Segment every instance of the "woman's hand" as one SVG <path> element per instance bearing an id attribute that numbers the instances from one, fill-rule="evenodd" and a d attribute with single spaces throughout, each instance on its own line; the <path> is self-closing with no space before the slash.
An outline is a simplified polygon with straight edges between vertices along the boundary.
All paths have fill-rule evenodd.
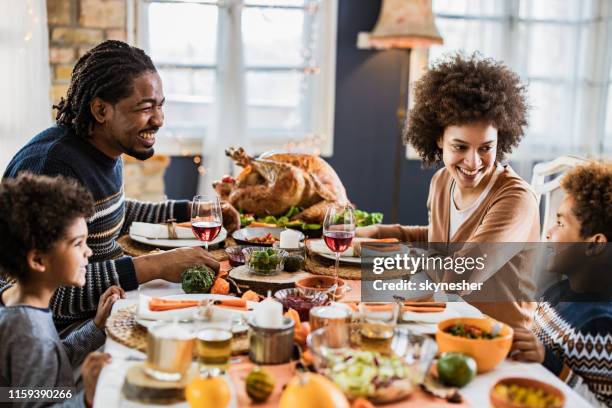
<path id="1" fill-rule="evenodd" d="M 379 236 L 378 227 L 375 225 L 369 225 L 371 226 L 361 227 L 357 227 L 355 230 L 355 236 L 358 237 L 377 239 Z"/>
<path id="2" fill-rule="evenodd" d="M 524 328 L 515 328 L 514 333 L 513 342 L 510 354 L 512 359 L 522 361 L 543 363 L 545 356 L 545 349 L 543 344 L 535 335 L 532 331 Z"/>
<path id="3" fill-rule="evenodd" d="M 111 312 L 113 304 L 120 298 L 125 298 L 125 293 L 123 289 L 116 285 L 113 285 L 106 290 L 100 297 L 96 314 L 93 320 L 95 325 L 100 329 L 103 330 L 107 319 Z"/>

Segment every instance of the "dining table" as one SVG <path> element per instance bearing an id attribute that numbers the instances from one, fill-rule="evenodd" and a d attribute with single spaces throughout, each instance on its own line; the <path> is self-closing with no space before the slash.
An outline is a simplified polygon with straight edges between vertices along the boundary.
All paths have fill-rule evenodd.
<path id="1" fill-rule="evenodd" d="M 404 407 L 408 408 L 447 407 L 469 407 L 478 408 L 491 406 L 489 400 L 490 389 L 498 380 L 508 377 L 528 377 L 553 385 L 566 395 L 566 407 L 579 408 L 593 406 L 541 364 L 535 363 L 518 362 L 506 359 L 491 371 L 478 375 L 467 385 L 459 390 L 464 402 L 459 404 L 448 402 L 444 399 L 432 397 L 418 388 L 412 395 L 398 403 L 383 405 L 387 408 Z M 112 361 L 101 370 L 94 401 L 94 407 L 142 407 L 151 405 L 128 400 L 124 398 L 121 391 L 128 369 L 135 364 L 141 364 L 146 358 L 145 353 L 122 345 L 108 336 L 103 350 L 112 356 Z M 282 388 L 295 373 L 295 364 L 291 363 L 273 366 L 264 366 L 276 379 L 276 386 L 272 395 L 266 403 L 253 404 L 245 393 L 244 378 L 255 365 L 249 361 L 248 355 L 237 358 L 232 358 L 226 377 L 232 393 L 229 407 L 254 407 L 263 408 L 278 406 Z M 125 293 L 127 298 L 117 300 L 113 307 L 112 313 L 136 304 L 141 294 L 154 297 L 183 294 L 182 285 L 161 280 L 155 280 L 142 285 L 136 290 Z M 351 288 L 345 296 L 345 301 L 360 301 L 361 284 L 360 280 L 345 280 Z M 189 407 L 186 401 L 165 406 L 176 407 Z M 222 268 L 229 268 L 228 262 L 222 262 Z"/>

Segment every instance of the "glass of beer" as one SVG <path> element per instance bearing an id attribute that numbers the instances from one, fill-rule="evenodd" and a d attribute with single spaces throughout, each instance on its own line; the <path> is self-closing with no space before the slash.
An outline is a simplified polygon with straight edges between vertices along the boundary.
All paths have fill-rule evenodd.
<path id="1" fill-rule="evenodd" d="M 198 358 L 200 365 L 200 371 L 204 374 L 209 374 L 215 372 L 223 372 L 227 368 L 231 356 L 232 336 L 232 332 L 230 328 L 220 327 L 208 327 L 199 331 L 196 336 L 196 346 Z"/>
<path id="2" fill-rule="evenodd" d="M 373 351 L 377 351 L 384 354 L 391 354 L 392 351 L 391 346 L 399 314 L 399 306 L 396 302 L 391 303 L 375 302 L 363 302 L 359 304 L 360 320 L 359 330 L 361 347 L 366 350 Z"/>

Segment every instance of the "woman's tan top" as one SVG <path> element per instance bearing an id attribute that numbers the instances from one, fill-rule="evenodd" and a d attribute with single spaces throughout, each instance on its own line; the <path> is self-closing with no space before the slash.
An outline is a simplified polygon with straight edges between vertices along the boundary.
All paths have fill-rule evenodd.
<path id="1" fill-rule="evenodd" d="M 395 237 L 405 242 L 454 243 L 470 243 L 470 249 L 466 244 L 455 256 L 465 256 L 470 252 L 474 254 L 474 244 L 487 243 L 516 243 L 511 245 L 488 246 L 486 266 L 484 270 L 470 276 L 446 273 L 444 281 L 465 279 L 472 282 L 485 282 L 481 292 L 495 293 L 495 302 L 473 302 L 475 295 L 465 295 L 464 298 L 490 316 L 514 326 L 529 327 L 535 306 L 532 302 L 518 301 L 497 301 L 497 299 L 515 300 L 518 287 L 523 295 L 520 300 L 526 299 L 534 288 L 532 263 L 534 259 L 533 251 L 525 250 L 521 243 L 533 243 L 539 241 L 540 229 L 539 210 L 535 194 L 529 185 L 506 164 L 496 177 L 493 186 L 479 208 L 459 227 L 454 236 L 449 237 L 451 190 L 454 180 L 445 168 L 439 170 L 432 178 L 427 205 L 429 212 L 429 227 L 416 226 L 382 225 L 377 227 L 379 237 Z"/>

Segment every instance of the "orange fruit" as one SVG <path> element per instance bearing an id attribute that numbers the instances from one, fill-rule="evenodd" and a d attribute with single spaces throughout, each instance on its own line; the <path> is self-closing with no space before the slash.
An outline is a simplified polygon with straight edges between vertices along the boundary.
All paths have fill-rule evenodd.
<path id="1" fill-rule="evenodd" d="M 231 392 L 226 380 L 223 376 L 207 377 L 201 377 L 197 376 L 185 389 L 185 396 L 187 401 L 192 408 L 226 408 L 231 399 Z"/>

